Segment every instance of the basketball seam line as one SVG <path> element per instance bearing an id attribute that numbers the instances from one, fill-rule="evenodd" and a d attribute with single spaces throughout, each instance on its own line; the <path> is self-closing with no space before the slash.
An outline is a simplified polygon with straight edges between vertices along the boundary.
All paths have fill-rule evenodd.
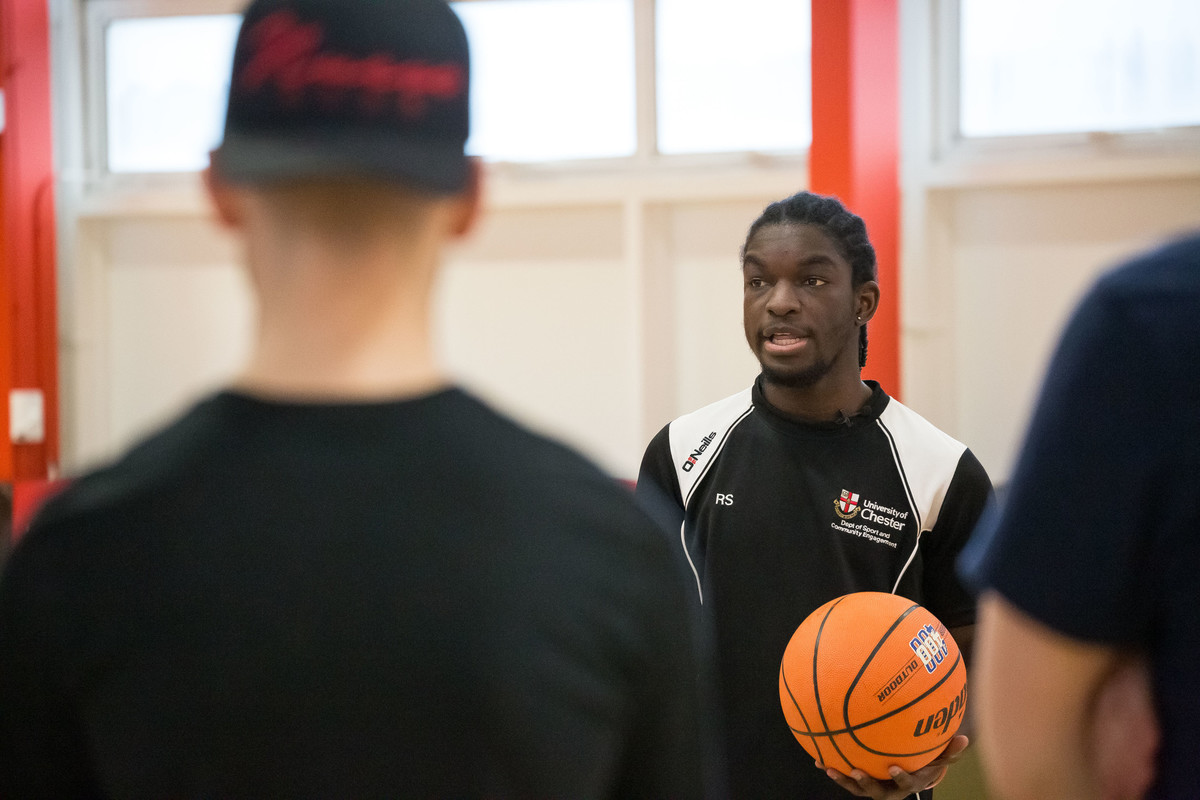
<path id="1" fill-rule="evenodd" d="M 958 657 L 948 671 L 935 685 L 931 687 L 919 697 L 904 705 L 860 725 L 848 727 L 845 732 L 863 749 L 881 755 L 895 755 L 893 754 L 876 751 L 862 743 L 855 734 L 855 731 L 876 723 L 895 715 L 909 708 L 921 700 L 927 697 L 943 685 L 957 670 L 962 662 L 962 657 L 960 652 Z M 940 745 L 913 754 L 930 752 L 944 746 L 945 742 Z"/>
<path id="2" fill-rule="evenodd" d="M 818 657 L 820 650 L 820 644 L 825 625 L 835 608 L 843 602 L 844 597 L 839 599 L 830 606 L 822 619 L 814 640 L 812 662 L 813 676 L 813 691 L 819 717 L 822 725 L 827 731 L 830 727 L 825 717 L 824 707 L 820 699 L 820 686 L 818 678 Z M 829 743 L 838 756 L 847 764 L 851 763 L 833 738 L 830 738 Z"/>
<path id="3" fill-rule="evenodd" d="M 896 715 L 918 703 L 937 690 L 955 672 L 961 659 L 961 651 L 955 662 L 941 679 L 917 698 L 887 713 L 869 720 L 858 726 L 851 726 L 849 720 L 849 700 L 861 680 L 868 666 L 891 635 L 905 619 L 921 606 L 913 604 L 901 615 L 897 618 L 879 640 L 860 668 L 859 672 L 848 688 L 843 705 L 843 718 L 847 726 L 845 731 L 860 749 L 880 756 L 907 756 L 924 754 L 944 747 L 945 741 L 928 749 L 911 753 L 895 753 L 877 750 L 868 746 L 856 736 L 856 731 Z"/>

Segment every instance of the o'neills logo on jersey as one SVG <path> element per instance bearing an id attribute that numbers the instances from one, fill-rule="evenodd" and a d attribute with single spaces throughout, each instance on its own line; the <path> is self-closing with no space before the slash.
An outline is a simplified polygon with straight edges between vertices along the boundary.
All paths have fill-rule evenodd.
<path id="1" fill-rule="evenodd" d="M 964 711 L 968 688 L 964 685 L 960 694 L 951 701 L 949 705 L 923 719 L 918 719 L 915 726 L 913 737 L 920 737 L 940 730 L 943 734 L 948 731 L 950 725 L 956 717 L 960 716 Z"/>
<path id="2" fill-rule="evenodd" d="M 850 519 L 856 516 L 859 510 L 860 495 L 846 490 L 842 490 L 839 497 L 835 502 L 835 510 L 839 517 L 843 519 Z"/>
<path id="3" fill-rule="evenodd" d="M 713 431 L 702 439 L 698 447 L 690 454 L 685 462 L 681 465 L 681 469 L 685 472 L 689 472 L 695 465 L 700 457 L 708 447 L 717 437 L 717 433 Z"/>

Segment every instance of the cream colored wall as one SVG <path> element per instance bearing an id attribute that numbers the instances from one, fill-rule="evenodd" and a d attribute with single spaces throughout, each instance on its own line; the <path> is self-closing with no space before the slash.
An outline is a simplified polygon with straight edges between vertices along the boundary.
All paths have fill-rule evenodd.
<path id="1" fill-rule="evenodd" d="M 672 210 L 665 233 L 671 242 L 674 309 L 674 356 L 676 375 L 671 418 L 744 389 L 758 373 L 757 365 L 745 341 L 742 322 L 742 287 L 739 252 L 749 225 L 773 197 L 760 202 L 717 202 L 684 206 Z M 655 431 L 669 419 L 656 420 Z"/>
<path id="2" fill-rule="evenodd" d="M 802 185 L 804 165 L 784 162 L 768 168 L 746 162 L 706 167 L 699 178 L 691 170 L 629 174 L 616 181 L 611 175 L 535 174 L 498 167 L 490 172 L 489 207 L 476 234 L 448 255 L 437 291 L 435 323 L 440 358 L 453 377 L 525 424 L 573 444 L 618 478 L 633 479 L 647 439 L 673 416 L 743 388 L 756 372 L 741 333 L 738 252 L 746 227 L 766 203 Z M 211 223 L 198 182 L 169 187 L 144 186 L 93 198 L 68 195 L 63 266 L 64 471 L 71 473 L 106 460 L 230 378 L 246 355 L 255 315 L 234 244 Z"/>
<path id="3" fill-rule="evenodd" d="M 644 442 L 671 417 L 736 391 L 754 377 L 754 364 L 742 339 L 737 255 L 746 227 L 766 202 L 791 191 L 801 177 L 792 173 L 770 189 L 752 185 L 744 197 L 613 199 L 593 204 L 544 198 L 497 204 L 474 240 L 450 256 L 438 296 L 438 329 L 443 361 L 452 372 L 502 409 L 581 448 L 617 476 L 633 478 Z M 924 236 L 907 236 L 904 272 L 903 399 L 972 447 L 999 483 L 1006 479 L 1049 352 L 1074 301 L 1097 274 L 1117 260 L 1185 227 L 1200 226 L 1200 177 L 1071 181 L 1053 185 L 934 186 L 923 189 Z M 74 471 L 114 453 L 229 376 L 243 357 L 254 316 L 232 245 L 210 225 L 198 192 L 149 210 L 139 201 L 88 209 L 77 221 L 72 261 L 64 264 L 64 306 L 75 310 L 62 319 L 65 469 Z"/>
<path id="4" fill-rule="evenodd" d="M 78 247 L 70 264 L 63 264 L 66 277 L 60 288 L 60 334 L 63 381 L 63 414 L 64 464 L 68 472 L 103 459 L 162 424 L 186 404 L 228 378 L 244 357 L 253 321 L 253 307 L 231 242 L 211 226 L 203 215 L 161 217 L 120 214 L 78 223 Z"/>
<path id="5" fill-rule="evenodd" d="M 529 424 L 570 441 L 619 477 L 633 478 L 646 440 L 672 417 L 743 388 L 756 372 L 741 333 L 738 254 L 746 228 L 766 203 L 805 187 L 804 161 L 750 156 L 549 168 L 494 167 L 489 171 L 488 216 L 475 238 L 450 254 L 439 290 L 437 324 L 443 363 L 465 383 Z M 1096 274 L 1114 261 L 1182 228 L 1200 225 L 1200 148 L 1121 151 L 1092 146 L 1036 152 L 973 153 L 940 140 L 936 124 L 936 2 L 905 0 L 902 6 L 904 113 L 902 288 L 903 400 L 975 449 L 998 483 L 1006 480 L 1048 353 L 1071 306 Z M 244 356 L 254 318 L 233 244 L 213 228 L 195 180 L 106 185 L 84 168 L 78 83 L 60 79 L 60 281 L 64 472 L 74 472 L 110 456 L 230 376 Z M 77 32 L 63 22 L 58 50 L 69 52 Z"/>
<path id="6" fill-rule="evenodd" d="M 631 291 L 631 267 L 625 256 L 621 208 L 611 206 L 500 211 L 488 215 L 479 234 L 449 261 L 439 288 L 437 330 L 443 363 L 469 387 L 528 424 L 584 448 L 611 468 L 619 469 L 636 443 L 639 403 L 637 379 L 636 294 Z"/>
<path id="7" fill-rule="evenodd" d="M 984 142 L 959 141 L 947 133 L 956 88 L 949 72 L 938 68 L 954 25 L 953 4 L 938 0 L 901 0 L 902 190 L 902 392 L 905 402 L 972 448 L 998 485 L 1008 479 L 1044 373 L 1064 322 L 1083 293 L 1100 274 L 1122 259 L 1188 229 L 1200 229 L 1200 131 L 1056 137 Z"/>
<path id="8" fill-rule="evenodd" d="M 769 200 L 732 202 L 642 201 L 635 198 L 608 205 L 494 209 L 476 237 L 450 258 L 439 293 L 438 335 L 445 364 L 468 385 L 509 413 L 582 449 L 619 477 L 633 478 L 648 437 L 677 413 L 736 391 L 755 375 L 754 364 L 741 337 L 738 249 L 745 227 Z"/>
<path id="9" fill-rule="evenodd" d="M 1200 229 L 1200 178 L 1181 180 L 1130 182 L 1124 180 L 1043 187 L 997 187 L 952 191 L 937 204 L 948 234 L 944 244 L 943 267 L 953 278 L 951 324 L 954 332 L 949 392 L 924 385 L 919 369 L 906 374 L 907 398 L 916 405 L 928 404 L 950 411 L 956 432 L 971 446 L 997 481 L 1006 480 L 1047 364 L 1062 327 L 1078 298 L 1099 274 L 1125 258 L 1187 228 Z M 945 401 L 933 400 L 931 390 L 945 393 Z"/>

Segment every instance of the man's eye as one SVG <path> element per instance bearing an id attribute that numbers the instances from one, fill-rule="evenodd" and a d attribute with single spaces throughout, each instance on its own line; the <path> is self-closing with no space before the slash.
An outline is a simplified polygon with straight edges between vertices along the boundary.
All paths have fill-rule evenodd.
<path id="1" fill-rule="evenodd" d="M 750 278 L 747 283 L 748 286 L 752 288 L 760 288 L 766 284 L 761 278 Z"/>
<path id="2" fill-rule="evenodd" d="M 811 276 L 806 279 L 805 284 L 811 286 L 821 286 L 827 283 L 825 279 L 815 276 Z"/>

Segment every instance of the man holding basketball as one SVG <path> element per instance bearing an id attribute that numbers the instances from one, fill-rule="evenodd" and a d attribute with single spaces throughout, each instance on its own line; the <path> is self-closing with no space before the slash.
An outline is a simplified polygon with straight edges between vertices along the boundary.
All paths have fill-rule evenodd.
<path id="1" fill-rule="evenodd" d="M 715 624 L 721 705 L 732 794 L 737 797 L 835 799 L 851 794 L 891 799 L 909 796 L 937 782 L 967 743 L 956 736 L 938 760 L 912 774 L 894 773 L 891 782 L 816 770 L 785 724 L 777 690 L 780 662 L 791 635 L 810 612 L 835 597 L 854 591 L 896 592 L 923 605 L 948 626 L 962 648 L 970 648 L 975 602 L 955 577 L 954 562 L 990 495 L 990 481 L 972 452 L 860 377 L 866 354 L 866 327 L 880 302 L 874 252 L 861 219 L 832 198 L 802 193 L 770 205 L 751 227 L 742 252 L 745 334 L 763 372 L 750 389 L 669 423 L 648 445 L 639 476 L 637 492 L 672 508 L 702 603 Z"/>
<path id="2" fill-rule="evenodd" d="M 109 467 L 80 478 L 43 509 L 12 555 L 0 585 L 0 796 L 7 798 L 155 797 L 160 798 L 699 798 L 721 796 L 720 762 L 705 711 L 704 669 L 686 565 L 670 537 L 611 479 L 572 451 L 520 428 L 447 380 L 435 363 L 430 327 L 432 289 L 443 250 L 470 230 L 480 209 L 480 167 L 467 157 L 468 57 L 465 30 L 444 0 L 257 0 L 247 10 L 235 50 L 225 137 L 206 177 L 216 215 L 242 245 L 260 316 L 251 358 L 233 387 L 210 396 Z"/>

